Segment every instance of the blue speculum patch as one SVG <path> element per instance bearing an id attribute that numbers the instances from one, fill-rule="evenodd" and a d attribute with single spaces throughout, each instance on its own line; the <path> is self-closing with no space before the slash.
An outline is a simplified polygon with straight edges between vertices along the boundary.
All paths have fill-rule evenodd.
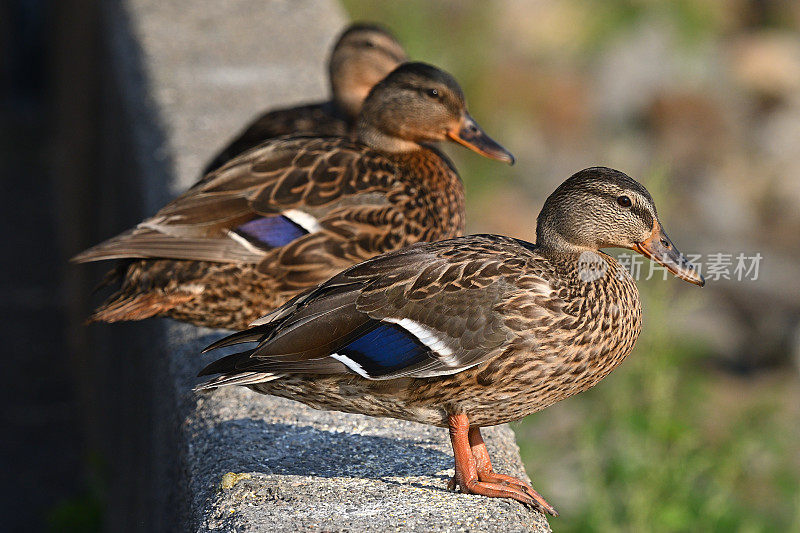
<path id="1" fill-rule="evenodd" d="M 262 245 L 273 248 L 283 246 L 308 233 L 306 230 L 288 218 L 282 215 L 273 215 L 275 216 L 260 217 L 239 226 L 236 231 L 250 240 Z"/>
<path id="2" fill-rule="evenodd" d="M 392 324 L 381 324 L 344 347 L 337 350 L 337 353 L 344 355 L 356 362 L 372 377 L 378 377 L 416 364 L 427 358 L 430 349 L 424 345 L 415 337 L 400 326 Z"/>

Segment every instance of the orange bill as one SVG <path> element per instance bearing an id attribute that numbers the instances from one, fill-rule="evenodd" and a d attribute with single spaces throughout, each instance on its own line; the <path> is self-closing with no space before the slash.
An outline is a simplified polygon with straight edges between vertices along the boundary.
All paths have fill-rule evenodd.
<path id="1" fill-rule="evenodd" d="M 675 246 L 663 230 L 658 222 L 656 222 L 653 234 L 651 237 L 642 242 L 635 244 L 633 248 L 646 257 L 664 266 L 672 273 L 679 278 L 702 287 L 706 283 L 703 277 L 698 271 Z"/>
<path id="2" fill-rule="evenodd" d="M 507 150 L 487 135 L 469 114 L 465 114 L 463 119 L 457 128 L 448 132 L 447 136 L 452 140 L 486 157 L 500 161 L 503 161 L 513 165 L 515 161 L 514 156 Z"/>

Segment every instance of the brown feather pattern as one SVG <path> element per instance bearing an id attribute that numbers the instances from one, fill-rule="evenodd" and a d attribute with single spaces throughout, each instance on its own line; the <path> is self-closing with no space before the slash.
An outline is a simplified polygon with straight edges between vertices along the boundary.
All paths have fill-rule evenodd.
<path id="1" fill-rule="evenodd" d="M 92 318 L 96 320 L 125 320 L 124 309 L 141 309 L 145 301 L 159 309 L 156 313 L 202 325 L 240 329 L 301 291 L 319 283 L 354 263 L 420 241 L 431 241 L 461 235 L 464 228 L 464 193 L 462 184 L 449 161 L 437 150 L 427 147 L 409 153 L 383 154 L 356 142 L 341 138 L 293 137 L 271 141 L 231 161 L 136 228 L 92 248 L 74 258 L 79 262 L 119 258 L 141 258 L 129 264 L 121 289 L 102 306 Z M 232 236 L 229 231 L 258 216 L 278 214 L 294 208 L 314 217 L 320 229 L 279 248 L 260 247 Z"/>
<path id="2" fill-rule="evenodd" d="M 317 408 L 405 419 L 445 427 L 450 414 L 467 413 L 472 426 L 494 425 L 518 419 L 594 385 L 618 365 L 632 349 L 641 327 L 641 308 L 635 283 L 610 255 L 597 254 L 607 267 L 604 276 L 588 282 L 581 277 L 582 267 L 578 255 L 542 256 L 534 245 L 500 236 L 472 236 L 434 243 L 420 244 L 354 266 L 286 307 L 267 324 L 233 336 L 250 341 L 257 330 L 264 333 L 259 347 L 232 359 L 236 369 L 212 366 L 208 373 L 225 372 L 220 379 L 230 384 L 233 375 L 255 371 L 280 375 L 277 379 L 248 385 L 256 391 L 297 400 Z M 295 329 L 284 324 L 287 319 L 301 322 L 298 314 L 311 307 L 315 319 L 322 315 L 313 306 L 325 309 L 331 292 L 345 291 L 359 313 L 376 320 L 406 318 L 431 329 L 452 352 L 450 374 L 420 376 L 443 370 L 444 364 L 430 363 L 381 380 L 369 380 L 351 373 L 344 365 L 332 366 L 327 357 L 324 375 L 306 373 L 296 361 L 320 359 L 347 341 L 340 323 L 330 332 L 317 320 Z M 304 342 L 303 356 L 286 354 L 286 348 Z"/>

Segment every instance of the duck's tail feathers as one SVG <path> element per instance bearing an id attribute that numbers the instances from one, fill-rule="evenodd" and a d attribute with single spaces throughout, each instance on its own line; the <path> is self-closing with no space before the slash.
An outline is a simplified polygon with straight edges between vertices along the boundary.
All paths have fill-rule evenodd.
<path id="1" fill-rule="evenodd" d="M 134 234 L 135 229 L 130 229 L 115 237 L 106 240 L 70 258 L 70 263 L 82 263 L 112 259 L 125 259 L 135 257 L 130 254 L 120 253 L 120 249 Z"/>
<path id="2" fill-rule="evenodd" d="M 167 312 L 183 301 L 191 299 L 191 294 L 185 297 L 177 296 L 166 297 L 158 294 L 123 294 L 117 293 L 111 297 L 104 303 L 87 319 L 86 323 L 132 321 L 146 319 Z"/>
<path id="3" fill-rule="evenodd" d="M 264 336 L 268 334 L 274 329 L 272 325 L 268 325 L 259 326 L 234 333 L 216 341 L 210 345 L 203 349 L 201 353 L 205 353 L 218 348 L 226 347 L 244 343 L 260 341 Z"/>
<path id="4" fill-rule="evenodd" d="M 282 377 L 281 374 L 277 374 L 260 372 L 248 372 L 244 373 L 231 375 L 222 375 L 199 385 L 194 388 L 195 392 L 215 389 L 223 386 L 236 385 L 242 385 L 242 386 L 268 382 Z"/>

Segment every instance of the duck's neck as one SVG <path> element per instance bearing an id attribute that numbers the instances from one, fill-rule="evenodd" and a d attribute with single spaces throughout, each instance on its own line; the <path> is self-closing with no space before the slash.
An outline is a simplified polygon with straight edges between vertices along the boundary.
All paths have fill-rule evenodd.
<path id="1" fill-rule="evenodd" d="M 391 135 L 383 131 L 362 119 L 358 122 L 357 129 L 357 134 L 358 138 L 361 142 L 374 149 L 382 152 L 391 153 L 407 153 L 417 151 L 422 148 L 418 143 Z"/>
<path id="2" fill-rule="evenodd" d="M 577 245 L 569 242 L 556 232 L 551 232 L 537 231 L 537 238 L 536 243 L 538 252 L 545 257 L 568 257 L 573 256 L 577 257 L 584 253 L 599 253 L 598 248 Z"/>
<path id="3" fill-rule="evenodd" d="M 536 251 L 540 255 L 548 259 L 559 274 L 559 278 L 564 282 L 569 294 L 574 298 L 583 298 L 595 291 L 600 287 L 604 290 L 615 290 L 621 286 L 632 294 L 638 294 L 635 284 L 623 266 L 614 258 L 596 247 L 584 247 L 567 244 L 561 241 L 546 241 L 543 245 L 538 237 Z"/>
<path id="4" fill-rule="evenodd" d="M 437 232 L 421 240 L 437 240 L 465 235 L 465 196 L 463 184 L 454 167 L 447 157 L 435 147 L 421 143 L 416 151 L 385 154 L 387 158 L 395 163 L 398 169 L 402 169 L 403 181 L 410 187 L 409 191 L 416 198 L 410 204 L 416 209 L 422 205 L 426 212 L 425 218 Z"/>

